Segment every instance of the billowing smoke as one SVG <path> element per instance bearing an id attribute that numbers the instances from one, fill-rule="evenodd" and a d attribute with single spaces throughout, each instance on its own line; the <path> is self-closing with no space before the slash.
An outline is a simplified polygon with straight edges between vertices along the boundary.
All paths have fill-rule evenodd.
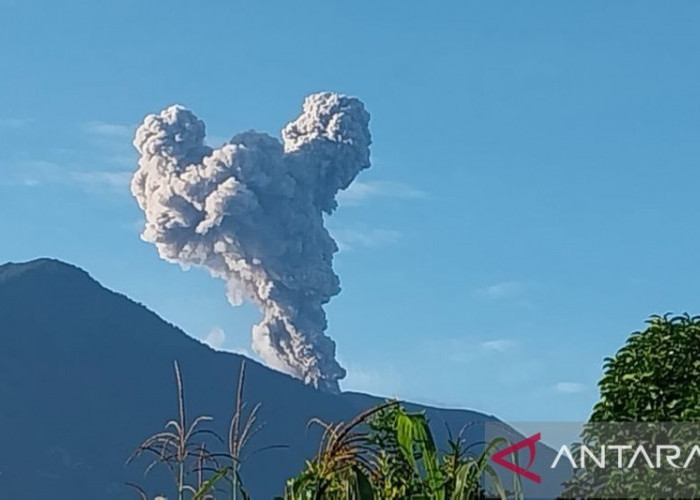
<path id="1" fill-rule="evenodd" d="M 337 205 L 336 194 L 350 185 L 360 171 L 369 167 L 369 115 L 359 99 L 331 93 L 318 93 L 305 98 L 302 114 L 282 130 L 283 142 L 266 134 L 250 131 L 237 134 L 218 150 L 205 145 L 205 125 L 189 109 L 174 105 L 155 115 L 148 115 L 135 134 L 134 145 L 140 154 L 139 167 L 132 180 L 131 189 L 145 215 L 144 240 L 155 244 L 162 259 L 184 266 L 201 266 L 226 281 L 229 300 L 234 304 L 252 299 L 261 309 L 265 317 L 252 330 L 252 346 L 265 362 L 318 388 L 335 392 L 339 390 L 338 382 L 346 373 L 335 359 L 335 343 L 324 334 L 328 323 L 322 306 L 340 292 L 339 280 L 332 267 L 333 254 L 339 249 L 324 226 L 323 213 L 331 214 Z"/>

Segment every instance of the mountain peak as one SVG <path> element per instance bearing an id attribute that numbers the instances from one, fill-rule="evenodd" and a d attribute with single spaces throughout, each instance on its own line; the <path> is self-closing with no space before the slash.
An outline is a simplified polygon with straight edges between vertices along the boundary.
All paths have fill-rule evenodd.
<path id="1" fill-rule="evenodd" d="M 80 274 L 84 276 L 89 276 L 86 271 L 74 265 L 52 258 L 39 258 L 34 260 L 23 262 L 10 262 L 0 265 L 0 283 L 9 281 L 12 279 L 31 274 L 39 273 L 45 275 L 73 275 Z"/>
<path id="2" fill-rule="evenodd" d="M 10 262 L 0 265 L 0 275 L 11 274 L 21 274 L 25 272 L 37 270 L 48 271 L 69 271 L 67 270 L 85 272 L 76 266 L 53 258 L 43 257 L 32 260 L 23 262 Z"/>

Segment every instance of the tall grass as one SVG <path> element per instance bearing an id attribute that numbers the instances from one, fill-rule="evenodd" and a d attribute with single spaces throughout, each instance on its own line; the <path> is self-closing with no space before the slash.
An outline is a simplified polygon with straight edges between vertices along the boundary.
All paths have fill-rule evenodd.
<path id="1" fill-rule="evenodd" d="M 193 458 L 200 462 L 213 460 L 209 457 L 203 443 L 195 442 L 194 438 L 203 433 L 214 435 L 213 431 L 197 429 L 200 423 L 213 420 L 210 416 L 203 415 L 196 417 L 193 421 L 188 423 L 185 406 L 184 388 L 179 365 L 176 361 L 174 365 L 177 395 L 178 418 L 167 421 L 165 430 L 152 435 L 143 441 L 127 461 L 129 463 L 141 455 L 148 453 L 156 456 L 144 473 L 146 474 L 159 463 L 168 467 L 173 474 L 178 500 L 185 500 L 185 492 L 196 494 L 197 490 L 186 482 L 187 464 Z"/>
<path id="2" fill-rule="evenodd" d="M 485 443 L 473 443 L 467 446 L 463 438 L 465 426 L 455 438 L 448 430 L 448 450 L 438 451 L 429 422 L 424 413 L 410 413 L 397 401 L 388 401 L 361 413 L 348 422 L 327 423 L 317 418 L 309 420 L 309 426 L 318 425 L 323 429 L 316 455 L 306 463 L 301 473 L 287 481 L 281 500 L 397 500 L 408 498 L 418 500 L 462 500 L 484 498 L 489 494 L 502 498 L 523 498 L 517 475 L 511 491 L 506 491 L 496 473 L 489 464 L 490 455 L 509 442 L 501 438 Z M 145 470 L 144 475 L 158 465 L 166 467 L 172 472 L 177 500 L 250 500 L 241 475 L 241 466 L 252 454 L 280 446 L 261 447 L 248 454 L 244 453 L 252 439 L 264 426 L 258 423 L 259 403 L 248 411 L 244 396 L 246 364 L 242 361 L 236 387 L 233 412 L 225 441 L 214 432 L 200 427 L 213 419 L 203 414 L 190 421 L 187 417 L 183 382 L 179 364 L 174 362 L 178 417 L 167 422 L 163 430 L 145 439 L 129 458 L 127 464 L 142 455 L 149 454 L 155 457 Z M 205 440 L 208 435 L 225 448 L 223 452 L 215 453 L 208 449 Z M 149 500 L 146 491 L 136 484 L 126 483 L 144 500 Z M 229 485 L 224 489 L 216 488 L 222 482 Z M 476 446 L 482 446 L 477 454 L 471 450 Z"/>

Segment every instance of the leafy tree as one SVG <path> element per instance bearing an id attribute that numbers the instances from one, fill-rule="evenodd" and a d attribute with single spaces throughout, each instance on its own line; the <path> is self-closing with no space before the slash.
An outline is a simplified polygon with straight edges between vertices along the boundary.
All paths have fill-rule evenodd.
<path id="1" fill-rule="evenodd" d="M 635 332 L 613 358 L 605 358 L 604 375 L 599 383 L 601 396 L 590 417 L 591 422 L 619 422 L 626 421 L 651 422 L 700 421 L 700 316 L 692 317 L 686 315 L 670 318 L 668 314 L 662 317 L 655 315 L 648 320 L 649 327 L 642 332 Z"/>
<path id="2" fill-rule="evenodd" d="M 603 376 L 599 383 L 600 397 L 582 434 L 582 443 L 593 448 L 606 444 L 646 443 L 655 445 L 672 443 L 681 444 L 690 442 L 697 427 L 687 424 L 700 422 L 700 316 L 692 317 L 685 315 L 672 317 L 667 314 L 663 316 L 654 315 L 647 321 L 648 327 L 643 331 L 634 332 L 614 357 L 605 359 Z M 700 484 L 697 470 L 672 471 L 641 466 L 625 470 L 610 468 L 579 469 L 578 473 L 567 486 L 565 495 L 580 497 L 615 495 L 637 496 L 648 495 L 667 497 L 677 496 L 682 488 L 685 494 L 692 494 L 693 484 Z"/>

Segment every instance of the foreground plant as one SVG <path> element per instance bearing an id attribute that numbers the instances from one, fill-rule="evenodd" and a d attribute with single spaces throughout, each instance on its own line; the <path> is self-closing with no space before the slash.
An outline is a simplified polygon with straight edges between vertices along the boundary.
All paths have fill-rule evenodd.
<path id="1" fill-rule="evenodd" d="M 146 453 L 154 454 L 155 458 L 147 468 L 145 474 L 158 464 L 165 464 L 174 475 L 174 479 L 177 491 L 177 500 L 184 500 L 186 491 L 196 496 L 198 489 L 187 483 L 186 478 L 188 472 L 187 465 L 192 460 L 201 464 L 214 461 L 202 443 L 194 441 L 194 437 L 204 433 L 215 435 L 212 431 L 197 429 L 200 423 L 213 420 L 210 416 L 202 415 L 195 418 L 190 424 L 186 419 L 184 389 L 179 364 L 175 361 L 174 365 L 177 393 L 178 418 L 167 422 L 165 431 L 154 434 L 145 440 L 128 459 L 127 463 Z"/>
<path id="2" fill-rule="evenodd" d="M 453 500 L 484 498 L 487 478 L 495 496 L 506 498 L 511 494 L 517 498 L 521 496 L 519 480 L 515 480 L 513 492 L 507 492 L 501 484 L 500 478 L 489 464 L 490 456 L 501 447 L 509 444 L 505 438 L 497 438 L 488 443 L 479 442 L 466 446 L 463 432 L 470 426 L 464 426 L 455 438 L 448 428 L 448 450 L 438 452 L 428 420 L 423 412 L 409 413 L 400 405 L 387 410 L 370 421 L 370 426 L 375 431 L 373 442 L 380 445 L 388 466 L 388 474 L 381 475 L 380 498 L 394 499 L 407 498 L 420 498 L 442 500 L 448 499 Z M 479 454 L 471 450 L 479 446 L 484 448 Z"/>
<path id="3" fill-rule="evenodd" d="M 409 413 L 396 401 L 389 401 L 361 413 L 347 423 L 327 423 L 319 419 L 312 419 L 308 425 L 320 425 L 323 431 L 316 456 L 307 462 L 303 472 L 287 482 L 283 500 L 397 500 L 401 499 L 458 500 L 485 498 L 488 486 L 502 500 L 512 494 L 516 499 L 522 497 L 516 475 L 512 492 L 504 490 L 498 476 L 489 464 L 490 456 L 508 441 L 500 438 L 487 443 L 476 443 L 466 446 L 463 437 L 465 426 L 455 439 L 449 431 L 448 450 L 439 453 L 425 413 Z M 259 403 L 248 412 L 244 401 L 245 365 L 243 361 L 240 369 L 233 413 L 226 443 L 212 431 L 198 427 L 212 418 L 200 415 L 191 422 L 186 419 L 184 390 L 179 365 L 175 363 L 178 411 L 178 418 L 167 423 L 165 431 L 152 435 L 140 445 L 127 462 L 147 452 L 156 456 L 146 470 L 146 474 L 157 464 L 166 465 L 173 473 L 178 500 L 211 500 L 224 498 L 216 486 L 220 482 L 229 483 L 229 500 L 250 500 L 241 480 L 241 467 L 248 456 L 244 452 L 251 439 L 263 426 L 258 424 Z M 227 450 L 222 453 L 212 453 L 201 439 L 206 435 L 214 436 Z M 149 500 L 146 492 L 137 485 L 129 484 L 143 500 Z M 476 446 L 482 446 L 480 454 L 469 451 Z M 254 453 L 279 446 L 256 449 Z M 193 484 L 188 482 L 194 476 Z"/>
<path id="4" fill-rule="evenodd" d="M 245 371 L 246 363 L 242 360 L 237 386 L 235 400 L 235 410 L 230 422 L 227 443 L 227 452 L 211 456 L 217 459 L 224 459 L 230 462 L 229 466 L 213 470 L 214 475 L 202 489 L 201 494 L 207 493 L 219 479 L 225 479 L 230 483 L 230 500 L 248 500 L 250 496 L 244 487 L 240 471 L 243 464 L 253 454 L 275 448 L 283 448 L 285 445 L 274 445 L 256 449 L 249 454 L 243 453 L 252 438 L 263 428 L 264 424 L 258 424 L 258 412 L 262 404 L 258 403 L 246 414 L 246 404 L 244 400 Z"/>
<path id="5" fill-rule="evenodd" d="M 369 445 L 370 434 L 363 427 L 369 418 L 387 408 L 396 405 L 396 402 L 389 402 L 363 412 L 348 423 L 329 424 L 319 419 L 311 419 L 310 424 L 320 425 L 324 430 L 316 457 L 307 463 L 306 469 L 298 476 L 288 481 L 284 498 L 288 500 L 300 500 L 330 498 L 352 500 L 359 499 L 374 498 L 372 482 L 379 475 L 379 463 L 378 450 Z"/>
<path id="6" fill-rule="evenodd" d="M 306 470 L 288 482 L 284 500 L 342 500 L 401 499 L 460 500 L 485 498 L 485 477 L 499 498 L 506 499 L 510 495 L 522 499 L 520 484 L 516 476 L 512 492 L 505 491 L 497 474 L 489 464 L 489 458 L 499 447 L 509 445 L 507 440 L 499 438 L 487 443 L 475 443 L 466 447 L 463 441 L 463 429 L 455 439 L 450 435 L 447 452 L 439 454 L 428 421 L 423 413 L 409 413 L 395 400 L 364 412 L 347 424 L 341 423 L 333 425 L 314 420 L 325 428 L 317 456 L 307 463 Z M 477 455 L 468 451 L 475 445 L 483 445 L 483 451 Z"/>

